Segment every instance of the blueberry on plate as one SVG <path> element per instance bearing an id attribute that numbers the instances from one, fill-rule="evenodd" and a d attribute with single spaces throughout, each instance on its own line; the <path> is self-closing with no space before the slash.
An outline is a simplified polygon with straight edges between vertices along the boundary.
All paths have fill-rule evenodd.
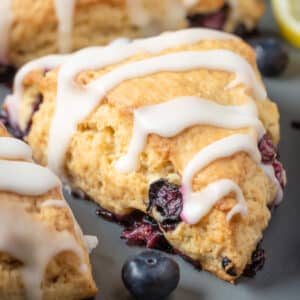
<path id="1" fill-rule="evenodd" d="M 278 39 L 273 37 L 264 38 L 263 37 L 257 38 L 249 40 L 250 45 L 254 48 L 257 58 L 257 64 L 259 69 L 264 76 L 269 77 L 274 77 L 278 76 L 283 73 L 287 66 L 289 60 L 288 53 L 282 42 Z"/>
<path id="2" fill-rule="evenodd" d="M 176 262 L 158 251 L 146 251 L 128 259 L 123 266 L 122 271 L 122 278 L 126 287 L 129 291 L 136 299 L 151 300 L 156 300 L 165 298 L 173 291 L 174 291 L 178 284 L 180 276 L 179 266 Z"/>

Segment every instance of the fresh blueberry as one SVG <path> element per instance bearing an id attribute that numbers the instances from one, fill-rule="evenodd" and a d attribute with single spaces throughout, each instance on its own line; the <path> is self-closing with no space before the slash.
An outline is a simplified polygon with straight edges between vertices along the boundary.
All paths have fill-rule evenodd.
<path id="1" fill-rule="evenodd" d="M 264 76 L 269 77 L 274 77 L 278 76 L 283 73 L 286 68 L 288 64 L 289 59 L 287 51 L 280 40 L 276 38 L 271 37 L 267 38 L 257 38 L 249 40 L 250 46 L 251 44 L 256 52 L 257 60 L 257 64 L 259 69 Z"/>
<path id="2" fill-rule="evenodd" d="M 182 210 L 183 202 L 183 198 L 178 185 L 171 183 L 164 179 L 161 179 L 155 182 L 150 185 L 149 192 L 149 203 L 148 212 L 155 208 L 158 213 L 159 213 L 161 217 L 161 221 L 165 224 L 169 222 L 169 223 L 180 222 L 180 214 Z"/>
<path id="3" fill-rule="evenodd" d="M 159 252 L 155 251 L 145 251 L 140 254 L 128 259 L 122 269 L 122 277 L 124 284 L 129 291 L 136 299 L 151 300 L 155 300 L 162 299 L 166 297 L 175 290 L 179 282 L 180 274 L 179 266 L 176 262 Z"/>

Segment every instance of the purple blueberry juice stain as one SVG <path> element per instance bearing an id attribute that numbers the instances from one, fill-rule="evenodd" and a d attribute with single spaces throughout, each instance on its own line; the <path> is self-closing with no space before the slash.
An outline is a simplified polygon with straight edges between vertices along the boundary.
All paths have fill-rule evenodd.
<path id="1" fill-rule="evenodd" d="M 169 253 L 173 253 L 173 249 L 170 245 L 165 238 L 158 225 L 156 221 L 149 216 L 141 214 L 140 215 L 136 214 L 135 217 L 131 216 L 129 220 L 131 223 L 127 220 L 127 224 L 124 230 L 121 235 L 121 239 L 127 240 L 127 244 L 137 246 L 145 246 L 148 248 L 161 250 Z"/>
<path id="2" fill-rule="evenodd" d="M 280 184 L 282 188 L 284 188 L 286 184 L 286 178 L 285 171 L 282 164 L 279 160 L 276 159 L 272 164 L 274 169 L 275 175 Z"/>
<path id="3" fill-rule="evenodd" d="M 24 139 L 25 136 L 27 136 L 31 128 L 32 124 L 32 120 L 35 113 L 39 110 L 40 106 L 43 101 L 43 96 L 40 94 L 38 94 L 33 104 L 32 105 L 32 111 L 25 130 L 21 130 L 21 129 L 18 124 L 13 124 L 9 115 L 9 114 L 8 110 L 3 107 L 0 116 L 0 121 L 2 121 L 7 128 L 10 133 L 15 137 L 20 139 Z"/>

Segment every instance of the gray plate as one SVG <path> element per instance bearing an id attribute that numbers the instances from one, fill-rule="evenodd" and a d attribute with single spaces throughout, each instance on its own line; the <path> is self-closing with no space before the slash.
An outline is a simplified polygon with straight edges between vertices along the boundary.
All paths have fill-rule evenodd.
<path id="1" fill-rule="evenodd" d="M 288 176 L 288 184 L 285 194 L 285 200 L 278 210 L 274 214 L 270 225 L 265 233 L 263 245 L 267 252 L 267 259 L 264 269 L 253 279 L 242 278 L 236 285 L 231 285 L 220 280 L 206 272 L 199 272 L 176 256 L 181 269 L 181 279 L 179 287 L 169 300 L 212 300 L 216 299 L 231 300 L 239 299 L 248 300 L 277 299 L 300 300 L 300 294 L 300 187 L 300 131 L 291 128 L 290 124 L 292 120 L 300 120 L 300 51 L 290 48 L 291 60 L 289 68 L 284 76 L 278 79 L 266 80 L 269 96 L 279 104 L 281 115 L 282 138 L 280 148 L 281 158 L 286 168 Z M 95 278 L 100 291 L 97 299 L 112 300 L 126 300 L 131 299 L 122 284 L 120 273 L 122 265 L 128 256 L 141 251 L 141 249 L 128 247 L 119 237 L 121 232 L 121 227 L 98 218 L 95 213 L 96 205 L 87 201 L 70 198 L 67 194 L 68 200 L 84 232 L 89 234 L 93 234 L 99 237 L 100 244 L 91 256 Z M 262 22 L 263 31 L 272 31 L 276 27 L 269 12 Z M 0 87 L 0 103 L 5 93 L 5 89 Z"/>

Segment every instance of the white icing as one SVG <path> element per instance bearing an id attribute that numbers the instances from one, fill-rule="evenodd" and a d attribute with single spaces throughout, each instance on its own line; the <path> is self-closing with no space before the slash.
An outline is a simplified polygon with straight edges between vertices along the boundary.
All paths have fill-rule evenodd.
<path id="1" fill-rule="evenodd" d="M 244 152 L 248 153 L 255 163 L 260 163 L 261 159 L 261 155 L 257 146 L 257 140 L 250 135 L 242 134 L 236 134 L 231 136 L 221 139 L 209 145 L 196 154 L 192 160 L 188 163 L 183 172 L 182 179 L 182 189 L 184 202 L 183 205 L 182 217 L 188 224 L 194 224 L 200 221 L 211 209 L 216 202 L 231 192 L 234 191 L 237 197 L 238 203 L 228 214 L 227 218 L 228 222 L 234 214 L 238 213 L 245 214 L 247 211 L 247 207 L 242 192 L 234 182 L 229 180 L 220 180 L 212 183 L 201 191 L 196 193 L 192 191 L 192 181 L 196 173 L 214 161 L 218 159 L 231 156 L 239 152 Z"/>
<path id="2" fill-rule="evenodd" d="M 57 200 L 52 199 L 44 201 L 41 205 L 41 207 L 47 207 L 51 206 L 60 207 L 65 207 L 68 209 L 71 216 L 73 220 L 76 233 L 79 235 L 84 242 L 89 253 L 91 253 L 93 249 L 97 248 L 98 243 L 98 239 L 96 236 L 88 235 L 83 235 L 82 231 L 71 209 L 65 200 Z"/>
<path id="3" fill-rule="evenodd" d="M 140 27 L 144 27 L 149 26 L 152 20 L 151 16 L 145 8 L 142 0 L 127 0 L 127 7 L 129 16 L 132 24 Z"/>
<path id="4" fill-rule="evenodd" d="M 48 199 L 50 200 L 46 200 L 41 203 L 41 207 L 52 207 L 50 206 L 59 207 L 68 207 L 68 205 L 66 201 L 64 200 L 60 200 Z"/>
<path id="5" fill-rule="evenodd" d="M 89 235 L 85 235 L 84 238 L 84 240 L 90 254 L 96 247 L 97 247 L 99 242 L 98 243 L 98 238 L 95 236 Z"/>
<path id="6" fill-rule="evenodd" d="M 38 70 L 43 70 L 52 69 L 60 65 L 67 59 L 68 55 L 50 55 L 32 61 L 26 64 L 21 68 L 20 68 L 15 77 L 14 82 L 13 89 L 14 93 L 12 95 L 8 95 L 5 100 L 5 106 L 8 111 L 11 123 L 15 125 L 19 124 L 19 111 L 23 95 L 23 83 L 24 79 L 31 71 Z"/>
<path id="7" fill-rule="evenodd" d="M 101 68 L 111 64 L 117 63 L 138 53 L 143 52 L 158 53 L 163 50 L 169 48 L 182 44 L 192 44 L 202 40 L 206 40 L 217 39 L 221 40 L 232 39 L 238 39 L 233 35 L 208 29 L 187 29 L 181 31 L 166 33 L 159 36 L 146 39 L 135 40 L 131 43 L 126 39 L 117 40 L 107 47 L 92 47 L 81 50 L 71 56 L 65 55 L 50 55 L 33 61 L 28 63 L 20 69 L 15 78 L 14 83 L 14 94 L 6 97 L 5 104 L 8 110 L 11 121 L 13 125 L 18 125 L 20 105 L 23 93 L 23 81 L 25 76 L 30 72 L 37 69 L 51 69 L 62 64 L 58 77 L 58 88 L 57 102 L 64 101 L 68 102 L 69 97 L 74 99 L 78 97 L 78 102 L 88 98 L 88 94 L 94 93 L 74 85 L 74 80 L 77 74 L 84 70 Z"/>
<path id="8" fill-rule="evenodd" d="M 3 159 L 20 159 L 32 161 L 32 151 L 30 147 L 25 143 L 17 139 L 9 137 L 0 137 L 0 158 Z"/>
<path id="9" fill-rule="evenodd" d="M 186 8 L 189 8 L 194 6 L 202 0 L 183 0 L 183 3 Z"/>
<path id="10" fill-rule="evenodd" d="M 58 20 L 58 46 L 60 53 L 67 53 L 71 51 L 72 49 L 72 36 L 73 26 L 74 12 L 76 1 L 74 0 L 54 0 L 55 4 L 56 12 Z"/>
<path id="11" fill-rule="evenodd" d="M 74 70 L 79 71 L 82 65 L 82 60 L 88 63 L 84 65 L 94 65 L 94 61 L 91 61 L 91 57 L 97 49 L 89 49 L 72 57 L 69 62 L 73 66 L 63 67 L 60 71 L 58 81 L 59 82 L 56 103 L 56 109 L 52 121 L 50 132 L 48 150 L 48 166 L 58 174 L 62 174 L 62 165 L 67 147 L 78 123 L 84 119 L 101 101 L 106 94 L 108 92 L 123 81 L 156 73 L 162 71 L 183 71 L 201 68 L 205 68 L 215 70 L 221 70 L 235 73 L 236 77 L 227 87 L 232 88 L 238 84 L 243 83 L 253 89 L 254 95 L 260 99 L 265 99 L 266 95 L 265 90 L 262 84 L 256 77 L 255 73 L 249 64 L 240 56 L 228 50 L 192 51 L 180 52 L 156 57 L 126 64 L 119 67 L 105 74 L 98 79 L 93 81 L 84 87 L 76 87 L 73 82 L 74 76 Z M 114 49 L 119 53 L 123 53 L 122 47 L 108 47 L 111 53 L 115 53 Z M 105 64 L 109 64 L 115 63 L 117 59 L 112 55 Z M 124 51 L 131 47 L 132 43 L 124 47 Z M 103 59 L 106 57 L 98 53 Z M 68 116 L 64 113 L 68 111 Z"/>
<path id="12" fill-rule="evenodd" d="M 72 35 L 73 25 L 74 11 L 76 0 L 65 0 L 63 1 L 59 0 L 55 0 L 55 8 L 58 20 L 58 39 L 59 51 L 62 53 L 70 52 L 72 48 Z M 7 52 L 9 45 L 9 32 L 13 18 L 11 6 L 11 0 L 0 0 L 0 10 L 1 14 L 0 23 L 0 61 L 7 62 Z"/>
<path id="13" fill-rule="evenodd" d="M 214 161 L 221 158 L 229 157 L 239 152 L 244 152 L 248 153 L 255 163 L 260 163 L 261 159 L 261 155 L 258 149 L 257 144 L 257 140 L 251 136 L 246 134 L 235 134 L 228 137 L 223 138 L 207 146 L 197 153 L 184 169 L 182 177 L 182 184 L 185 194 L 186 194 L 192 191 L 192 181 L 195 174 L 208 165 Z"/>
<path id="14" fill-rule="evenodd" d="M 282 202 L 283 198 L 283 190 L 277 178 L 276 177 L 274 169 L 272 165 L 260 164 L 262 165 L 260 165 L 262 169 L 265 173 L 275 185 L 277 189 L 277 194 L 275 200 L 275 205 L 279 205 Z"/>
<path id="15" fill-rule="evenodd" d="M 177 29 L 182 26 L 186 20 L 187 8 L 184 3 L 180 0 L 162 0 L 159 7 L 154 10 L 147 6 L 147 0 L 127 0 L 127 8 L 130 21 L 134 25 L 141 27 L 138 29 L 142 29 L 142 35 L 152 35 L 157 34 L 162 31 L 167 30 Z"/>
<path id="16" fill-rule="evenodd" d="M 35 164 L 30 162 L 16 161 L 10 161 L 0 160 L 0 189 L 5 191 L 18 193 L 18 194 L 35 196 L 44 194 L 50 190 L 56 187 L 60 187 L 60 182 L 58 178 L 48 169 Z"/>
<path id="17" fill-rule="evenodd" d="M 132 138 L 126 155 L 122 157 L 117 161 L 116 166 L 117 170 L 121 172 L 128 172 L 132 171 L 138 167 L 138 162 L 139 156 L 144 147 L 149 134 L 156 134 L 163 137 L 173 137 L 185 129 L 192 126 L 202 124 L 231 129 L 237 129 L 247 127 L 254 127 L 259 137 L 263 135 L 265 131 L 263 125 L 257 118 L 257 113 L 252 102 L 239 106 L 224 106 L 211 101 L 195 97 L 181 97 L 156 105 L 142 107 L 134 111 L 134 125 Z"/>
<path id="18" fill-rule="evenodd" d="M 0 3 L 0 10 L 1 14 L 0 21 L 0 62 L 6 63 L 7 61 L 7 54 L 9 43 L 9 32 L 12 20 L 11 1 L 12 0 L 1 0 Z"/>
<path id="19" fill-rule="evenodd" d="M 241 190 L 237 184 L 231 180 L 226 179 L 222 179 L 214 182 L 209 185 L 199 192 L 191 193 L 188 199 L 185 200 L 181 216 L 184 221 L 190 224 L 195 224 L 210 211 L 214 204 L 227 195 L 232 192 L 236 194 L 237 203 L 229 212 L 227 215 L 227 221 L 230 221 L 233 216 L 238 213 L 245 215 L 248 211 L 246 203 L 243 194 Z"/>
<path id="20" fill-rule="evenodd" d="M 20 269 L 21 275 L 25 286 L 27 299 L 38 300 L 42 299 L 42 295 L 41 284 L 44 278 L 45 271 L 48 264 L 55 256 L 64 251 L 71 251 L 79 257 L 82 263 L 80 270 L 83 270 L 87 268 L 83 261 L 83 252 L 73 236 L 69 232 L 65 231 L 58 232 L 44 225 L 39 221 L 36 220 L 27 213 L 24 207 L 19 204 L 6 203 L 5 201 L 1 201 L 0 218 L 0 250 L 8 253 L 23 263 L 23 265 Z"/>
<path id="21" fill-rule="evenodd" d="M 152 35 L 157 34 L 165 30 L 174 30 L 179 28 L 186 24 L 186 18 L 188 14 L 188 10 L 200 1 L 196 0 L 161 0 L 160 4 L 153 4 L 157 7 L 155 10 L 147 5 L 148 0 L 127 0 L 127 8 L 130 22 L 138 27 L 142 30 L 142 35 Z"/>

